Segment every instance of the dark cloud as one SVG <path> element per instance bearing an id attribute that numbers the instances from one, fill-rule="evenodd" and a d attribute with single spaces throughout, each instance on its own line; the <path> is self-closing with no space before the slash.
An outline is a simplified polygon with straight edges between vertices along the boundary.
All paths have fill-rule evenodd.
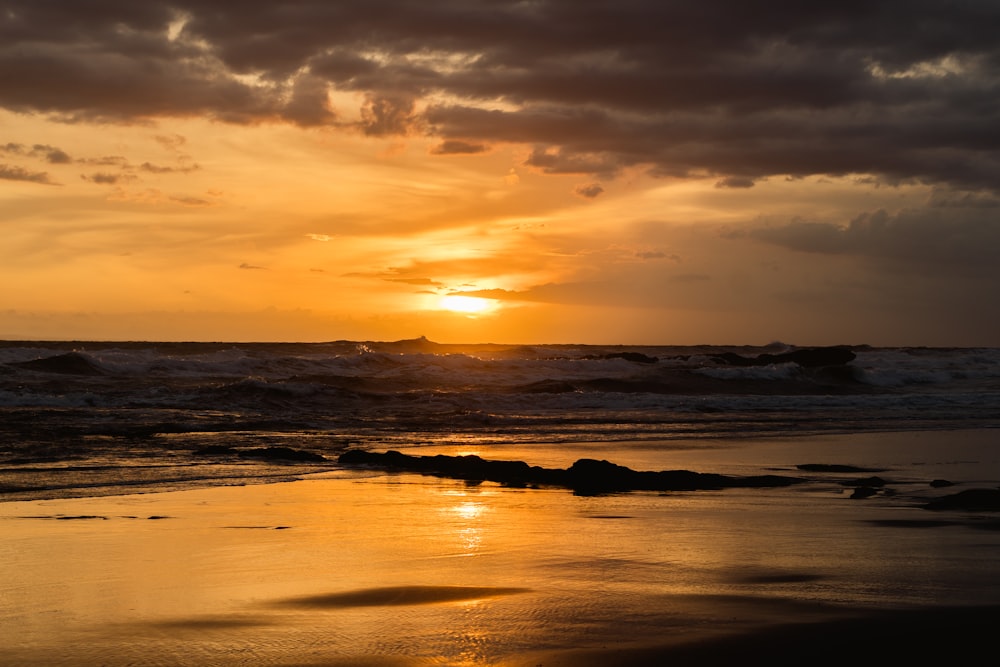
<path id="1" fill-rule="evenodd" d="M 168 198 L 172 202 L 191 207 L 202 207 L 213 206 L 214 202 L 203 198 L 190 196 L 172 196 Z M 263 267 L 256 267 L 242 264 L 240 268 L 265 268 Z"/>
<path id="2" fill-rule="evenodd" d="M 312 0 L 225 2 L 221 0 L 109 0 L 96 4 L 7 0 L 0 33 L 0 105 L 10 110 L 43 112 L 65 120 L 142 121 L 159 116 L 204 116 L 235 123 L 281 120 L 302 125 L 334 125 L 378 136 L 425 133 L 440 137 L 439 154 L 502 141 L 535 146 L 527 164 L 552 173 L 589 173 L 604 178 L 632 165 L 649 166 L 656 174 L 714 176 L 726 187 L 743 187 L 767 175 L 870 174 L 885 183 L 930 182 L 970 189 L 996 189 L 1000 178 L 1000 63 L 1000 4 L 986 0 L 927 1 L 873 0 L 810 3 L 776 0 L 764 6 L 739 0 L 620 0 L 535 0 L 530 2 L 377 0 L 349 4 Z M 338 114 L 328 103 L 333 91 L 359 92 L 363 107 Z M 361 122 L 343 120 L 360 112 Z"/>
<path id="3" fill-rule="evenodd" d="M 31 155 L 36 156 L 40 156 L 46 161 L 52 164 L 67 164 L 73 161 L 67 153 L 62 150 L 52 146 L 36 144 L 32 148 Z"/>
<path id="4" fill-rule="evenodd" d="M 138 167 L 140 171 L 156 174 L 183 173 L 189 173 L 200 169 L 199 165 L 195 164 L 184 164 L 180 166 L 167 166 L 155 165 L 146 161 Z"/>
<path id="5" fill-rule="evenodd" d="M 46 172 L 32 172 L 18 166 L 12 166 L 4 164 L 0 164 L 0 180 L 22 181 L 50 185 L 55 185 Z"/>
<path id="6" fill-rule="evenodd" d="M 649 260 L 666 259 L 675 262 L 680 262 L 681 260 L 680 256 L 673 254 L 668 255 L 666 252 L 658 250 L 650 250 L 646 251 L 636 251 L 635 256 L 640 259 Z"/>
<path id="7" fill-rule="evenodd" d="M 245 262 L 240 264 L 238 268 L 244 270 L 264 270 L 266 267 L 250 264 Z"/>
<path id="8" fill-rule="evenodd" d="M 128 159 L 122 156 L 107 156 L 99 158 L 84 158 L 77 161 L 83 164 L 95 166 L 116 166 L 125 169 L 131 168 Z"/>
<path id="9" fill-rule="evenodd" d="M 1000 198 L 997 194 L 980 192 L 957 192 L 950 190 L 938 190 L 933 191 L 927 205 L 932 207 L 949 208 L 1000 208 Z"/>
<path id="10" fill-rule="evenodd" d="M 479 154 L 488 150 L 487 146 L 481 143 L 476 143 L 454 139 L 444 141 L 440 144 L 431 150 L 431 154 L 444 155 Z"/>
<path id="11" fill-rule="evenodd" d="M 599 196 L 604 192 L 604 188 L 598 183 L 591 183 L 589 184 L 582 184 L 575 187 L 574 190 L 575 194 L 585 198 L 595 198 Z"/>
<path id="12" fill-rule="evenodd" d="M 997 269 L 997 250 L 1000 246 L 1000 215 L 994 207 L 970 206 L 966 207 L 906 209 L 893 214 L 883 210 L 863 213 L 844 225 L 796 220 L 784 225 L 761 228 L 738 234 L 798 251 L 827 254 L 851 254 L 907 262 L 918 270 L 938 269 L 943 265 L 955 270 Z"/>
<path id="13" fill-rule="evenodd" d="M 28 157 L 41 159 L 51 164 L 67 164 L 72 162 L 72 158 L 64 151 L 58 148 L 52 146 L 40 144 L 36 144 L 30 147 L 17 143 L 10 142 L 0 147 L 0 152 Z"/>
<path id="14" fill-rule="evenodd" d="M 187 142 L 186 137 L 178 134 L 172 135 L 157 135 L 154 137 L 155 141 L 166 148 L 175 151 L 180 150 Z"/>
<path id="15" fill-rule="evenodd" d="M 415 103 L 413 99 L 395 95 L 370 95 L 361 109 L 362 121 L 360 125 L 366 135 L 373 136 L 406 135 L 417 121 L 414 111 Z"/>
<path id="16" fill-rule="evenodd" d="M 119 174 L 99 173 L 101 172 L 88 175 L 82 175 L 81 178 L 92 183 L 106 185 L 114 185 L 127 180 L 131 180 L 135 179 L 126 175 Z"/>

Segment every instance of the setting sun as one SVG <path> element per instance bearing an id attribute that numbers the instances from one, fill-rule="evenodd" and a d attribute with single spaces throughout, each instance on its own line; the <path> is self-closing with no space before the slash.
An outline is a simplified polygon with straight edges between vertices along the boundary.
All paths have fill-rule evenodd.
<path id="1" fill-rule="evenodd" d="M 0 462 L 0 666 L 156 664 L 500 665 L 707 664 L 782 662 L 849 662 L 864 645 L 868 663 L 933 663 L 997 650 L 990 630 L 1000 616 L 999 530 L 1000 492 L 1000 306 L 1000 165 L 1000 0 L 762 2 L 658 0 L 262 0 L 0 0 Z"/>
<path id="2" fill-rule="evenodd" d="M 648 0 L 587 12 L 570 1 L 419 3 L 384 0 L 376 18 L 363 2 L 218 3 L 201 0 L 102 3 L 98 13 L 83 3 L 4 0 L 0 19 L 0 284 L 18 286 L 0 292 L 0 340 L 393 341 L 424 335 L 440 343 L 730 344 L 784 340 L 799 344 L 998 345 L 1000 309 L 987 308 L 1000 281 L 1000 153 L 994 145 L 998 43 L 990 29 L 995 3 L 909 3 L 907 12 L 803 10 L 778 22 L 733 0 L 707 0 L 723 9 L 698 12 Z M 662 23 L 697 40 L 665 39 L 648 25 Z"/>
<path id="3" fill-rule="evenodd" d="M 495 309 L 496 305 L 494 300 L 484 298 L 458 295 L 449 295 L 442 298 L 439 302 L 439 306 L 443 309 L 458 313 L 473 314 L 481 314 L 487 311 Z"/>

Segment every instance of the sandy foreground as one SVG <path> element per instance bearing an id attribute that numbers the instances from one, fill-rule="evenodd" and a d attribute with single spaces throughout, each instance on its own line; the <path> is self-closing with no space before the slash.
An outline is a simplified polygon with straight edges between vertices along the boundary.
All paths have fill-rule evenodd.
<path id="1" fill-rule="evenodd" d="M 628 494 L 584 499 L 562 490 L 519 490 L 408 475 L 337 472 L 289 483 L 60 500 L 0 503 L 0 664 L 9 665 L 614 665 L 861 662 L 970 658 L 991 645 L 1000 610 L 1000 534 L 980 515 L 930 513 L 895 497 L 850 501 L 836 479 L 793 490 L 735 490 L 689 494 Z M 970 456 L 948 456 L 968 472 Z M 723 461 L 717 448 L 705 457 Z"/>

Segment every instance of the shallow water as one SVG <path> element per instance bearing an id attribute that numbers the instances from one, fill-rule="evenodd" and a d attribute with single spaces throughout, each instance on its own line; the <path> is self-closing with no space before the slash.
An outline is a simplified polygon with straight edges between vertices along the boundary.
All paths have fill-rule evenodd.
<path id="1" fill-rule="evenodd" d="M 777 622 L 825 618 L 855 610 L 1000 603 L 1000 534 L 985 515 L 921 510 L 920 503 L 945 491 L 928 487 L 929 479 L 948 476 L 962 488 L 1000 483 L 996 431 L 988 430 L 677 443 L 562 446 L 505 449 L 503 455 L 553 467 L 597 452 L 639 470 L 682 467 L 706 472 L 793 471 L 796 464 L 815 462 L 886 466 L 897 494 L 852 501 L 840 475 L 817 475 L 807 484 L 783 489 L 621 494 L 584 498 L 560 489 L 513 489 L 404 474 L 336 470 L 289 483 L 132 495 L 1 503 L 0 664 L 365 664 L 493 665 L 537 651 L 627 646 L 680 641 Z"/>

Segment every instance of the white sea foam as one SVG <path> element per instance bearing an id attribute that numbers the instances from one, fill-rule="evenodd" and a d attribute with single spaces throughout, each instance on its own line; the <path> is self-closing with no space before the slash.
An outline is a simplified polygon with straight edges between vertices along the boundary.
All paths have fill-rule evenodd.
<path id="1" fill-rule="evenodd" d="M 783 363 L 781 364 L 771 364 L 763 366 L 749 367 L 721 367 L 696 369 L 696 373 L 717 379 L 730 380 L 763 380 L 792 379 L 801 374 L 801 368 L 795 363 Z"/>

